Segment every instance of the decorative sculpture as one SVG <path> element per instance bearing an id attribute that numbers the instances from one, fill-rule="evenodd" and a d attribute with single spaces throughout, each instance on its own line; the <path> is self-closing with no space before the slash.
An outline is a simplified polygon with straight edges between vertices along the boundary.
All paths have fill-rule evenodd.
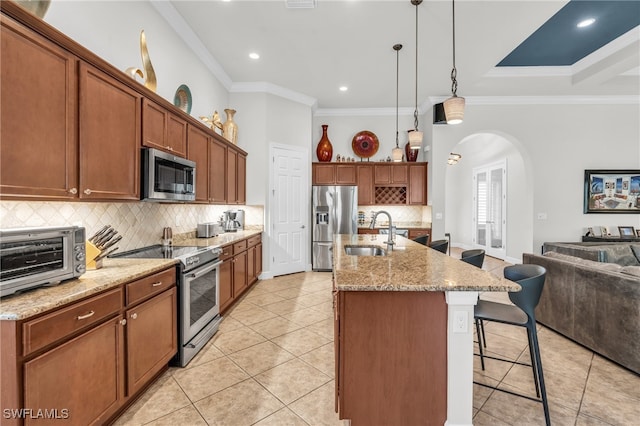
<path id="1" fill-rule="evenodd" d="M 211 129 L 215 132 L 217 128 L 220 132 L 222 135 L 223 125 L 218 114 L 217 110 L 215 110 L 211 118 L 210 118 L 206 116 L 200 116 L 199 118 L 209 125 Z"/>
<path id="2" fill-rule="evenodd" d="M 157 87 L 157 82 L 156 77 L 149 55 L 144 30 L 142 30 L 140 34 L 140 47 L 144 73 L 141 69 L 134 67 L 129 67 L 124 71 L 134 79 L 138 75 L 143 78 L 145 87 L 155 92 Z"/>

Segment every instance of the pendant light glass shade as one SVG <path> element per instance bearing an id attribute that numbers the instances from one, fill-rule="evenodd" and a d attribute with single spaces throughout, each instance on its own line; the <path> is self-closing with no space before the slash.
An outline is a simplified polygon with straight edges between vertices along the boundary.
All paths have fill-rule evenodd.
<path id="1" fill-rule="evenodd" d="M 457 96 L 457 88 L 458 84 L 457 79 L 457 71 L 455 59 L 456 48 L 455 39 L 455 0 L 452 0 L 452 47 L 453 65 L 451 75 L 452 87 L 451 85 L 452 96 L 443 102 L 443 107 L 444 107 L 447 124 L 458 124 L 462 122 L 464 117 L 465 99 Z"/>
<path id="2" fill-rule="evenodd" d="M 465 97 L 459 97 L 454 95 L 443 102 L 443 105 L 447 122 L 447 124 L 458 124 L 462 122 L 464 117 L 465 101 Z"/>
<path id="3" fill-rule="evenodd" d="M 392 161 L 395 162 L 401 162 L 403 158 L 403 151 L 401 148 L 397 147 L 396 147 L 392 149 Z"/>
<path id="4" fill-rule="evenodd" d="M 408 133 L 408 137 L 411 149 L 419 149 L 421 146 L 423 138 L 423 132 L 415 130 L 409 130 Z"/>

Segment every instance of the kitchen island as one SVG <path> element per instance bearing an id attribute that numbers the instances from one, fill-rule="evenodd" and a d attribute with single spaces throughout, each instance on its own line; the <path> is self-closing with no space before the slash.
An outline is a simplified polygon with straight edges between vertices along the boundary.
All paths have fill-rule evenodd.
<path id="1" fill-rule="evenodd" d="M 472 425 L 473 369 L 473 308 L 481 291 L 520 291 L 519 285 L 402 237 L 397 237 L 392 251 L 386 245 L 387 235 L 337 235 L 333 244 L 336 372 L 336 409 L 341 419 L 350 419 L 353 425 L 399 424 L 408 425 L 431 424 Z M 344 249 L 349 246 L 379 247 L 387 252 L 382 256 L 348 255 Z"/>

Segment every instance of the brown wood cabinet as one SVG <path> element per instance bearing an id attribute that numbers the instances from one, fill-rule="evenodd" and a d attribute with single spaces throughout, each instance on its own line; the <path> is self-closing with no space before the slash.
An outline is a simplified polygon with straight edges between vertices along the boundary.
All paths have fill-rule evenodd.
<path id="1" fill-rule="evenodd" d="M 224 144 L 216 140 L 212 140 L 210 147 L 209 166 L 210 170 L 209 177 L 209 201 L 215 204 L 226 204 L 226 195 L 227 185 L 226 181 L 227 171 L 227 149 Z"/>
<path id="2" fill-rule="evenodd" d="M 399 184 L 407 184 L 408 180 L 407 163 L 401 163 L 399 164 L 378 164 L 374 165 L 374 182 L 376 185 Z"/>
<path id="3" fill-rule="evenodd" d="M 358 205 L 371 205 L 375 204 L 374 190 L 373 171 L 373 166 L 366 165 L 362 166 L 362 165 L 357 168 L 358 203 Z"/>
<path id="4" fill-rule="evenodd" d="M 94 67 L 80 62 L 80 91 L 79 120 L 80 154 L 79 159 L 80 181 L 79 195 L 81 199 L 121 199 L 138 200 L 140 196 L 140 111 L 141 95 Z"/>
<path id="5" fill-rule="evenodd" d="M 127 321 L 126 329 L 127 333 L 127 395 L 132 395 L 145 386 L 159 371 L 163 369 L 175 354 L 177 350 L 177 291 L 175 285 L 168 290 L 139 305 L 127 310 L 125 317 Z"/>
<path id="6" fill-rule="evenodd" d="M 411 228 L 413 229 L 409 229 L 409 234 L 408 238 L 410 239 L 414 239 L 421 236 L 429 236 L 427 243 L 428 245 L 431 241 L 431 229 L 429 228 Z"/>
<path id="7" fill-rule="evenodd" d="M 123 360 L 124 346 L 122 320 L 118 317 L 111 319 L 73 339 L 29 361 L 24 364 L 24 407 L 36 409 L 58 409 L 58 415 L 65 417 L 65 411 L 70 423 L 86 425 L 91 424 L 103 424 L 117 411 L 124 399 L 123 387 L 125 364 Z M 23 424 L 41 424 L 41 421 L 27 417 Z"/>
<path id="8" fill-rule="evenodd" d="M 140 200 L 140 146 L 152 147 L 184 157 L 188 155 L 200 164 L 203 146 L 195 147 L 200 153 L 191 155 L 188 151 L 188 127 L 198 130 L 212 141 L 208 151 L 209 165 L 197 169 L 197 202 L 223 204 L 244 204 L 246 200 L 246 152 L 225 140 L 204 125 L 61 33 L 12 2 L 0 2 L 2 12 L 0 61 L 1 85 L 0 126 L 2 133 L 0 144 L 0 197 L 9 199 L 50 200 Z M 231 179 L 227 181 L 227 152 L 235 156 Z M 209 190 L 203 189 L 206 182 Z"/>
<path id="9" fill-rule="evenodd" d="M 220 267 L 220 309 L 222 314 L 229 309 L 249 287 L 257 281 L 259 276 L 262 271 L 262 250 L 261 235 L 256 235 L 243 240 L 222 247 L 223 251 L 219 259 L 223 261 Z"/>
<path id="10" fill-rule="evenodd" d="M 169 361 L 177 352 L 177 334 L 176 273 L 174 267 L 119 286 L 36 317 L 18 321 L 1 321 L 2 333 L 2 357 L 0 361 L 2 377 L 2 407 L 9 408 L 58 409 L 57 416 L 67 416 L 72 424 L 106 424 L 129 403 L 166 367 Z M 3 419 L 3 424 L 21 424 L 20 419 Z M 25 418 L 24 424 L 36 423 L 36 419 Z"/>
<path id="11" fill-rule="evenodd" d="M 187 127 L 187 158 L 196 163 L 196 175 L 195 179 L 196 183 L 196 202 L 208 203 L 210 199 L 209 187 L 210 179 L 209 180 L 210 166 L 210 158 L 209 154 L 211 142 L 209 136 L 204 132 L 194 126 L 189 124 Z"/>
<path id="12" fill-rule="evenodd" d="M 334 292 L 334 313 L 336 381 L 336 409 L 340 419 L 349 419 L 355 424 L 425 424 L 442 425 L 446 422 L 447 401 L 447 307 L 443 292 L 349 292 Z"/>
<path id="13" fill-rule="evenodd" d="M 427 205 L 427 164 L 425 163 L 415 165 L 409 165 L 408 205 Z"/>
<path id="14" fill-rule="evenodd" d="M 187 125 L 186 121 L 173 114 L 156 103 L 148 99 L 144 99 L 142 105 L 142 145 L 185 157 L 187 152 Z"/>
<path id="15" fill-rule="evenodd" d="M 2 134 L 0 144 L 0 194 L 13 198 L 29 198 L 68 199 L 77 198 L 78 186 L 77 166 L 78 162 L 77 131 L 76 127 L 78 94 L 77 90 L 77 58 L 40 36 L 27 30 L 13 20 L 3 16 L 1 21 L 0 76 L 0 128 Z"/>
<path id="16" fill-rule="evenodd" d="M 312 185 L 358 185 L 358 205 L 364 206 L 369 205 L 427 205 L 427 163 L 390 163 L 358 162 L 353 164 L 345 163 L 312 163 Z"/>

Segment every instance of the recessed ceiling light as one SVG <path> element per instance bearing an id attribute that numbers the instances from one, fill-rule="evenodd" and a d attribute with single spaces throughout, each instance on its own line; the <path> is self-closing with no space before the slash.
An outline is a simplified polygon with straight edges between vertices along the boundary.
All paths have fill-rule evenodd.
<path id="1" fill-rule="evenodd" d="M 249 55 L 250 58 L 256 60 L 254 59 L 259 59 L 260 57 L 260 55 L 254 52 L 251 52 Z"/>
<path id="2" fill-rule="evenodd" d="M 587 27 L 593 24 L 596 20 L 593 18 L 589 18 L 579 22 L 577 25 L 578 28 L 582 28 Z"/>
<path id="3" fill-rule="evenodd" d="M 344 92 L 348 90 L 348 87 L 346 86 L 340 86 L 339 89 L 340 91 Z"/>

